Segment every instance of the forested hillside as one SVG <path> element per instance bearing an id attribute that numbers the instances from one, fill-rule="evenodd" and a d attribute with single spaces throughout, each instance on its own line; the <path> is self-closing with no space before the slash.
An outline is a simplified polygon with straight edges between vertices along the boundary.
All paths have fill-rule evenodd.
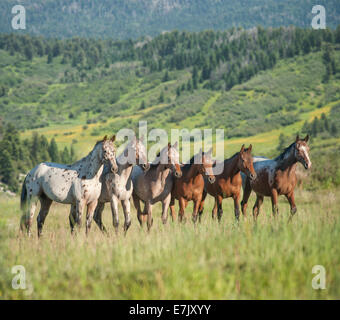
<path id="1" fill-rule="evenodd" d="M 191 31 L 212 30 L 223 30 L 233 27 L 251 28 L 258 25 L 265 27 L 293 26 L 309 28 L 312 20 L 312 7 L 317 4 L 326 6 L 327 26 L 334 29 L 340 22 L 340 8 L 338 0 L 322 0 L 317 2 L 310 0 L 287 0 L 283 1 L 269 0 L 242 0 L 238 1 L 226 0 L 91 0 L 1 0 L 0 5 L 0 32 L 14 32 L 11 28 L 11 8 L 17 4 L 23 4 L 27 12 L 27 29 L 21 32 L 59 38 L 73 36 L 121 39 L 134 39 L 144 36 L 155 36 L 164 31 L 181 30 Z"/>
<path id="2" fill-rule="evenodd" d="M 110 132 L 114 133 L 124 127 L 136 129 L 139 120 L 147 120 L 149 128 L 223 128 L 229 145 L 231 139 L 241 139 L 267 133 L 275 137 L 262 153 L 270 156 L 275 149 L 279 133 L 284 133 L 286 138 L 281 140 L 281 146 L 289 142 L 297 131 L 308 133 L 320 140 L 338 139 L 340 130 L 339 114 L 340 98 L 340 26 L 335 30 L 305 30 L 297 28 L 264 29 L 259 27 L 248 30 L 231 29 L 223 32 L 208 31 L 195 33 L 173 31 L 148 40 L 124 41 L 78 39 L 68 40 L 57 40 L 25 36 L 0 34 L 0 146 L 2 153 L 0 164 L 0 179 L 11 186 L 12 190 L 17 190 L 19 174 L 43 160 L 69 162 L 83 155 L 99 137 Z M 335 178 L 337 169 L 333 166 L 332 171 Z"/>

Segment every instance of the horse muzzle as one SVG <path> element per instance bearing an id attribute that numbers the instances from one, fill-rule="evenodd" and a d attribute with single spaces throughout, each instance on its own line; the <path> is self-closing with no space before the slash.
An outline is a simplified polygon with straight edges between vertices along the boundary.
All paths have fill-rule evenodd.
<path id="1" fill-rule="evenodd" d="M 312 167 L 312 163 L 308 163 L 304 162 L 304 168 L 307 170 L 311 168 Z"/>
<path id="2" fill-rule="evenodd" d="M 176 178 L 181 178 L 182 176 L 182 172 L 175 171 L 174 175 L 175 175 Z"/>
<path id="3" fill-rule="evenodd" d="M 209 183 L 213 184 L 216 180 L 217 179 L 213 176 L 209 176 L 208 179 Z"/>
<path id="4" fill-rule="evenodd" d="M 115 168 L 111 167 L 111 172 L 117 174 L 118 172 L 118 167 Z"/>
<path id="5" fill-rule="evenodd" d="M 249 177 L 251 181 L 255 180 L 257 176 L 255 172 L 254 174 L 250 173 L 249 176 Z"/>
<path id="6" fill-rule="evenodd" d="M 148 164 L 142 164 L 141 167 L 144 171 L 148 171 L 150 168 L 150 164 L 146 163 Z"/>

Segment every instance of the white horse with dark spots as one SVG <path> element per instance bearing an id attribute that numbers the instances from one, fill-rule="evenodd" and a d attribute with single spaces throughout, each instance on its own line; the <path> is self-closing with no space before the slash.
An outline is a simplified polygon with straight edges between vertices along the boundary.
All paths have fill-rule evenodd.
<path id="1" fill-rule="evenodd" d="M 297 183 L 296 172 L 297 163 L 300 162 L 306 170 L 311 168 L 312 164 L 309 155 L 309 147 L 307 144 L 309 137 L 308 134 L 304 139 L 300 139 L 297 135 L 296 141 L 284 150 L 284 152 L 274 159 L 256 159 L 253 164 L 256 174 L 256 179 L 251 180 L 246 176 L 244 183 L 244 190 L 243 199 L 241 203 L 243 215 L 246 215 L 247 203 L 252 190 L 256 193 L 257 198 L 253 210 L 253 217 L 256 220 L 260 212 L 260 208 L 263 202 L 265 196 L 271 197 L 272 205 L 272 212 L 274 216 L 278 213 L 278 195 L 285 195 L 290 205 L 291 213 L 289 220 L 290 220 L 297 210 L 295 202 L 294 190 Z"/>
<path id="2" fill-rule="evenodd" d="M 110 140 L 105 136 L 103 140 L 96 143 L 93 149 L 87 156 L 71 165 L 67 165 L 47 162 L 41 163 L 31 170 L 27 175 L 24 181 L 21 194 L 21 206 L 23 213 L 21 220 L 21 230 L 26 229 L 29 234 L 38 199 L 41 205 L 39 214 L 37 218 L 38 236 L 41 235 L 44 222 L 53 201 L 60 203 L 74 205 L 76 209 L 72 218 L 71 226 L 72 230 L 76 222 L 80 228 L 82 214 L 85 206 L 87 206 L 86 225 L 86 234 L 89 231 L 94 211 L 96 207 L 101 191 L 102 184 L 100 180 L 103 170 L 103 166 L 104 162 L 109 162 L 112 172 L 117 172 L 118 168 L 116 162 L 115 154 L 116 150 L 114 145 L 115 135 Z"/>
<path id="3" fill-rule="evenodd" d="M 125 221 L 124 224 L 124 232 L 126 233 L 131 224 L 130 213 L 130 200 L 132 195 L 133 187 L 131 177 L 133 166 L 137 164 L 145 173 L 149 168 L 150 166 L 147 161 L 147 152 L 142 139 L 137 139 L 134 137 L 122 153 L 117 157 L 118 173 L 112 173 L 109 165 L 104 165 L 104 170 L 102 175 L 103 179 L 101 194 L 98 200 L 98 204 L 95 211 L 94 219 L 101 231 L 106 232 L 106 229 L 102 222 L 102 214 L 104 209 L 105 203 L 110 202 L 114 227 L 117 234 L 118 232 L 119 221 L 118 212 L 118 205 L 120 201 L 123 208 Z"/>

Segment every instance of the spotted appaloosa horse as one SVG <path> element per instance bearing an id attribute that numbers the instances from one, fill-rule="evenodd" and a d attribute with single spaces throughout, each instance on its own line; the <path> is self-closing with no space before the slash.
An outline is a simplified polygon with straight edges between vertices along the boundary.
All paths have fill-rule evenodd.
<path id="1" fill-rule="evenodd" d="M 119 221 L 118 214 L 118 203 L 121 202 L 123 208 L 125 220 L 124 227 L 125 234 L 126 233 L 131 224 L 130 213 L 130 200 L 133 190 L 133 186 L 131 176 L 133 165 L 137 164 L 146 172 L 150 166 L 147 161 L 147 152 L 145 146 L 142 141 L 134 137 L 122 153 L 117 159 L 118 169 L 118 173 L 112 173 L 108 165 L 104 165 L 103 178 L 104 182 L 102 185 L 102 189 L 101 194 L 98 200 L 98 204 L 94 215 L 94 219 L 101 231 L 106 232 L 106 229 L 102 222 L 102 214 L 106 202 L 110 202 L 111 204 L 113 223 L 116 233 L 118 232 Z"/>
<path id="2" fill-rule="evenodd" d="M 144 219 L 147 217 L 147 226 L 149 231 L 153 223 L 152 212 L 152 206 L 157 202 L 162 201 L 162 220 L 165 225 L 168 215 L 168 210 L 171 198 L 171 193 L 174 177 L 179 178 L 183 175 L 182 174 L 179 162 L 179 155 L 177 149 L 178 143 L 176 142 L 172 147 L 170 143 L 161 150 L 147 172 L 145 172 L 138 166 L 134 166 L 132 171 L 133 191 L 133 200 L 137 213 L 138 220 L 142 227 Z M 140 201 L 144 202 L 145 206 L 143 211 L 141 210 Z"/>
<path id="3" fill-rule="evenodd" d="M 37 218 L 38 236 L 41 235 L 44 222 L 53 201 L 65 204 L 70 204 L 75 206 L 72 229 L 75 223 L 80 227 L 81 223 L 81 218 L 84 207 L 87 206 L 86 225 L 86 233 L 89 231 L 94 211 L 101 192 L 101 183 L 100 179 L 103 169 L 103 162 L 109 162 L 112 171 L 117 172 L 118 168 L 116 163 L 115 154 L 116 150 L 114 145 L 115 135 L 110 140 L 105 136 L 103 140 L 96 143 L 93 149 L 87 156 L 71 165 L 60 164 L 45 162 L 38 165 L 29 172 L 24 181 L 21 194 L 21 206 L 23 213 L 21 220 L 21 230 L 26 229 L 29 234 L 38 199 L 40 200 L 41 206 L 39 214 Z"/>
<path id="4" fill-rule="evenodd" d="M 251 180 L 255 178 L 256 174 L 253 165 L 253 159 L 251 154 L 252 148 L 251 144 L 247 150 L 243 144 L 240 151 L 233 155 L 231 158 L 227 159 L 220 163 L 216 162 L 216 166 L 223 165 L 223 170 L 221 174 L 215 175 L 216 180 L 213 184 L 205 182 L 205 190 L 199 211 L 200 216 L 203 212 L 204 200 L 208 192 L 211 195 L 215 198 L 215 204 L 212 213 L 212 219 L 216 218 L 216 213 L 219 221 L 220 221 L 223 214 L 222 201 L 225 198 L 232 197 L 234 201 L 234 211 L 236 219 L 239 220 L 239 204 L 242 180 L 240 172 L 242 172 Z"/>
<path id="5" fill-rule="evenodd" d="M 170 208 L 171 212 L 172 220 L 175 220 L 175 199 L 177 199 L 179 203 L 179 221 L 183 221 L 185 219 L 184 212 L 189 200 L 194 202 L 192 217 L 193 221 L 196 222 L 200 205 L 202 200 L 204 188 L 204 176 L 207 175 L 209 183 L 213 183 L 215 180 L 212 169 L 213 162 L 211 158 L 212 148 L 207 152 L 202 152 L 202 149 L 190 159 L 189 163 L 185 164 L 181 167 L 182 173 L 182 177 L 174 180 L 171 196 Z"/>
<path id="6" fill-rule="evenodd" d="M 243 214 L 246 215 L 247 203 L 252 190 L 254 190 L 257 196 L 255 204 L 253 208 L 253 215 L 255 220 L 258 217 L 263 200 L 265 196 L 271 197 L 272 205 L 272 210 L 274 217 L 278 212 L 278 208 L 277 203 L 279 195 L 285 195 L 289 202 L 291 210 L 290 220 L 297 210 L 294 197 L 294 189 L 297 183 L 296 172 L 297 162 L 300 162 L 306 169 L 310 169 L 312 164 L 309 155 L 309 148 L 307 144 L 309 138 L 308 134 L 304 139 L 300 139 L 297 135 L 296 141 L 286 148 L 283 153 L 273 160 L 269 160 L 259 161 L 254 163 L 254 168 L 258 177 L 253 180 L 246 178 L 243 199 L 241 204 Z"/>

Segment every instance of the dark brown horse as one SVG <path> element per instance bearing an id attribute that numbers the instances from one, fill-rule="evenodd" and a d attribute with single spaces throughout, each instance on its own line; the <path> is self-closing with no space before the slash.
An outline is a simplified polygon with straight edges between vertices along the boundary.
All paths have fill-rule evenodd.
<path id="1" fill-rule="evenodd" d="M 290 219 L 297 212 L 294 196 L 294 189 L 297 183 L 296 172 L 297 162 L 301 162 L 306 169 L 310 169 L 312 164 L 309 157 L 309 148 L 307 144 L 309 138 L 308 134 L 304 139 L 300 139 L 297 135 L 296 141 L 286 148 L 283 153 L 273 160 L 266 160 L 253 163 L 258 178 L 252 180 L 247 177 L 245 182 L 243 199 L 241 204 L 243 214 L 246 215 L 247 203 L 252 190 L 256 192 L 257 198 L 253 210 L 254 219 L 256 219 L 260 212 L 260 208 L 263 202 L 265 196 L 271 197 L 272 205 L 272 210 L 274 217 L 278 212 L 277 202 L 279 195 L 285 195 L 289 202 L 291 210 L 291 214 Z"/>
<path id="2" fill-rule="evenodd" d="M 215 176 L 216 178 L 215 182 L 211 184 L 209 183 L 205 183 L 205 190 L 199 211 L 200 216 L 203 212 L 204 200 L 208 192 L 211 195 L 215 198 L 215 204 L 212 213 L 212 217 L 216 219 L 216 214 L 220 222 L 223 213 L 222 204 L 222 199 L 232 197 L 234 201 L 234 210 L 236 219 L 239 219 L 239 213 L 240 211 L 239 206 L 240 194 L 242 183 L 240 172 L 243 172 L 251 180 L 255 178 L 256 174 L 253 165 L 253 159 L 251 154 L 252 146 L 251 144 L 246 150 L 243 144 L 240 152 L 235 153 L 231 158 L 227 159 L 220 163 L 216 163 L 216 166 L 223 165 L 223 170 L 221 174 Z"/>
<path id="3" fill-rule="evenodd" d="M 207 175 L 209 183 L 213 183 L 215 180 L 215 176 L 213 175 L 212 168 L 213 162 L 211 158 L 212 149 L 205 153 L 201 149 L 189 162 L 181 167 L 182 173 L 182 177 L 174 180 L 173 188 L 171 194 L 170 208 L 171 212 L 172 220 L 175 220 L 175 199 L 179 200 L 179 221 L 185 220 L 185 209 L 189 201 L 193 201 L 194 204 L 192 216 L 193 222 L 197 221 L 198 212 L 202 199 L 204 188 L 204 180 L 203 176 Z"/>

